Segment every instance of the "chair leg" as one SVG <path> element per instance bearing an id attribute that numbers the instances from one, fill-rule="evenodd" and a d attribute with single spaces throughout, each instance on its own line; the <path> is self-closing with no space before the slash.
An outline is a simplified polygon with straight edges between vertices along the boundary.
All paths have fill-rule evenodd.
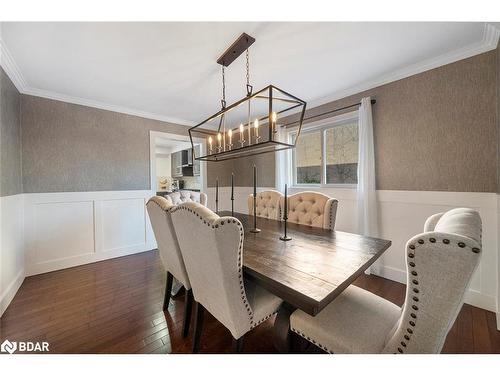
<path id="1" fill-rule="evenodd" d="M 238 339 L 234 339 L 233 337 L 233 351 L 236 353 L 242 353 L 243 351 L 244 343 L 244 339 L 245 335 L 244 335 Z"/>
<path id="2" fill-rule="evenodd" d="M 168 308 L 171 296 L 173 281 L 173 275 L 169 272 L 167 272 L 166 286 L 164 299 L 163 306 L 163 311 L 169 310 L 168 309 Z"/>
<path id="3" fill-rule="evenodd" d="M 198 353 L 200 346 L 200 340 L 202 331 L 204 316 L 205 308 L 199 303 L 195 301 L 195 322 L 193 340 L 192 353 Z"/>
<path id="4" fill-rule="evenodd" d="M 185 290 L 185 302 L 184 311 L 183 332 L 183 338 L 185 338 L 188 336 L 191 318 L 192 305 L 193 299 L 193 294 L 192 289 L 188 290 Z"/>

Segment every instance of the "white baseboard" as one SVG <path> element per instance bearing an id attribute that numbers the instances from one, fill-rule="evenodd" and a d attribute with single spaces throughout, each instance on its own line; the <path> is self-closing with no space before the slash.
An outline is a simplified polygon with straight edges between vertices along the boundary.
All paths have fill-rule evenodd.
<path id="1" fill-rule="evenodd" d="M 17 292 L 21 286 L 25 278 L 25 270 L 21 269 L 12 282 L 7 286 L 5 290 L 0 297 L 0 317 L 2 316 L 13 299 Z"/>

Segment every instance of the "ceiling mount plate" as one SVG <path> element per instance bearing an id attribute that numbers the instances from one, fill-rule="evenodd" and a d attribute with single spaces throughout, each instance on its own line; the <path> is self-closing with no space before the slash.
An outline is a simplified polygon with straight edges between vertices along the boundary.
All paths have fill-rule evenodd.
<path id="1" fill-rule="evenodd" d="M 255 42 L 255 38 L 252 37 L 245 33 L 242 33 L 238 39 L 221 55 L 217 61 L 217 63 L 226 67 L 228 66 L 236 59 L 245 51 Z"/>

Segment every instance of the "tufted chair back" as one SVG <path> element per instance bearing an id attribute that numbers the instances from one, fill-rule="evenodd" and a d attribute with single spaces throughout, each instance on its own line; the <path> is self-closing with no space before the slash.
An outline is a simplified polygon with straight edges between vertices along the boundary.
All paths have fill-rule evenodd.
<path id="1" fill-rule="evenodd" d="M 336 215 L 338 203 L 338 200 L 317 192 L 307 191 L 294 194 L 288 197 L 288 221 L 304 225 L 333 230 L 335 226 Z M 284 207 L 284 197 L 282 200 L 282 207 Z"/>
<path id="2" fill-rule="evenodd" d="M 176 279 L 182 283 L 188 291 L 191 287 L 179 246 L 176 234 L 173 227 L 171 216 L 171 211 L 174 207 L 171 202 L 160 196 L 155 196 L 148 200 L 146 205 L 158 247 L 161 259 L 165 267 Z"/>
<path id="3" fill-rule="evenodd" d="M 167 195 L 165 198 L 170 201 L 174 205 L 178 205 L 185 202 L 197 202 L 205 206 L 207 205 L 207 195 L 202 192 L 198 192 L 187 190 L 181 190 Z"/>
<path id="4" fill-rule="evenodd" d="M 257 216 L 260 217 L 277 220 L 281 220 L 282 205 L 283 194 L 278 191 L 270 190 L 257 193 L 256 200 L 256 206 Z M 253 193 L 248 198 L 248 205 L 249 215 L 253 215 Z"/>
<path id="5" fill-rule="evenodd" d="M 464 297 L 473 273 L 479 262 L 481 249 L 481 239 L 482 223 L 478 212 L 465 208 L 458 208 L 428 217 L 424 227 L 425 232 L 410 239 L 406 244 L 407 266 L 407 285 L 406 298 L 401 317 L 389 336 L 384 352 L 389 353 L 440 353 L 447 335 L 455 320 L 463 304 Z"/>
<path id="6" fill-rule="evenodd" d="M 235 338 L 238 338 L 250 330 L 253 324 L 253 312 L 248 302 L 243 281 L 242 258 L 244 231 L 241 222 L 233 217 L 220 217 L 209 209 L 195 202 L 189 202 L 178 205 L 172 212 L 172 218 L 193 290 L 194 299 L 205 307 L 213 316 L 227 327 Z"/>

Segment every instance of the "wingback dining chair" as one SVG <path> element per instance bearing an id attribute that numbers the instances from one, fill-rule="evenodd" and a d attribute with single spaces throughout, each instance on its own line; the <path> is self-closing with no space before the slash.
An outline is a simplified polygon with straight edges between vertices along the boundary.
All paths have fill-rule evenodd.
<path id="1" fill-rule="evenodd" d="M 338 204 L 338 200 L 321 193 L 310 191 L 305 191 L 288 196 L 288 222 L 333 230 L 335 226 L 337 208 Z M 281 200 L 281 206 L 284 207 L 284 196 Z"/>
<path id="2" fill-rule="evenodd" d="M 164 197 L 174 205 L 177 205 L 186 202 L 197 202 L 205 206 L 207 205 L 207 196 L 205 193 L 188 190 L 180 190 L 167 195 Z"/>
<path id="3" fill-rule="evenodd" d="M 170 202 L 164 198 L 159 196 L 154 196 L 147 202 L 146 206 L 157 243 L 161 260 L 167 272 L 167 277 L 163 307 L 163 311 L 168 310 L 174 279 L 178 280 L 184 287 L 186 292 L 185 299 L 183 329 L 183 337 L 187 337 L 190 325 L 193 296 L 191 286 L 181 253 L 176 235 L 173 226 L 171 216 L 171 211 L 175 206 Z"/>
<path id="4" fill-rule="evenodd" d="M 424 232 L 411 238 L 406 245 L 407 269 L 407 283 L 405 304 L 402 309 L 388 301 L 356 286 L 350 286 L 315 317 L 297 310 L 291 315 L 290 324 L 292 331 L 324 350 L 331 353 L 440 353 L 447 335 L 455 320 L 463 304 L 464 296 L 480 258 L 482 225 L 480 216 L 476 211 L 465 208 L 458 208 L 428 217 L 424 227 Z"/>
<path id="5" fill-rule="evenodd" d="M 206 309 L 231 332 L 236 352 L 242 351 L 243 336 L 252 329 L 272 316 L 278 309 L 281 304 L 282 300 L 250 281 L 245 279 L 243 273 L 243 250 L 244 230 L 240 221 L 233 217 L 220 217 L 209 209 L 195 202 L 188 202 L 177 206 L 172 212 L 172 219 L 193 290 L 195 305 L 195 331 L 193 341 L 193 353 L 198 352 L 200 345 L 200 338 L 202 330 L 204 311 Z"/>
<path id="6" fill-rule="evenodd" d="M 258 217 L 260 217 L 277 220 L 281 220 L 282 214 L 282 200 L 284 197 L 282 193 L 278 191 L 272 190 L 268 190 L 257 193 L 256 198 L 256 212 Z M 249 215 L 253 215 L 254 202 L 253 199 L 253 194 L 250 194 L 247 199 L 248 205 L 248 209 Z"/>

